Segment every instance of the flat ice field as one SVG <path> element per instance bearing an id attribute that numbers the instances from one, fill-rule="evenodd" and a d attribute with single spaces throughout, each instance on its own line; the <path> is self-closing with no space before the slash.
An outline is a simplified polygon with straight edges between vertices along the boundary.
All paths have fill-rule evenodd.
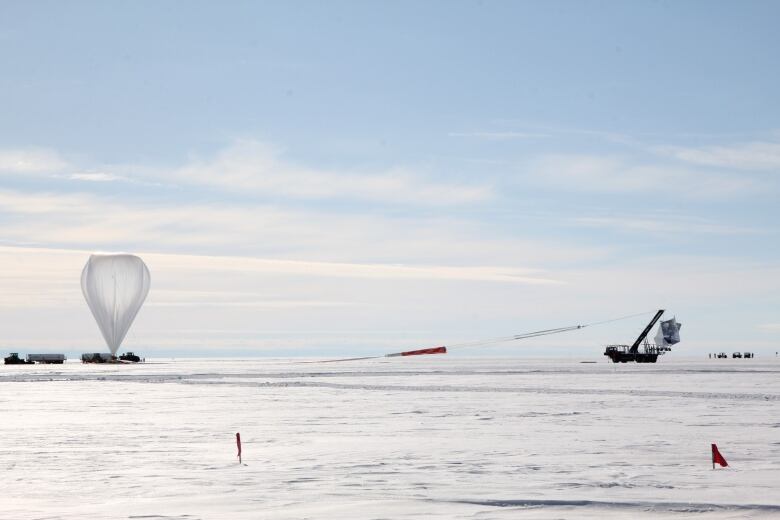
<path id="1" fill-rule="evenodd" d="M 185 360 L 129 365 L 0 366 L 0 468 L 2 472 L 1 519 L 164 519 L 575 518 L 780 518 L 780 362 L 774 359 L 681 361 L 671 354 L 654 365 L 581 364 L 573 361 L 481 360 L 437 356 L 330 364 L 307 364 L 286 360 Z M 713 470 L 710 461 L 710 443 L 717 443 L 731 467 Z M 235 432 L 242 433 L 244 466 L 236 461 Z"/>

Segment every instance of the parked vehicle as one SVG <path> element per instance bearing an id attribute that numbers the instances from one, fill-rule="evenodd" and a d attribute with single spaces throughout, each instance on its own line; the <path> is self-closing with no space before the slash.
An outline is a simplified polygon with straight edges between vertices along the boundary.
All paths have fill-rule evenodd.
<path id="1" fill-rule="evenodd" d="M 124 361 L 130 362 L 137 363 L 141 361 L 141 358 L 133 353 L 134 352 L 127 352 L 119 356 L 119 360 Z"/>
<path id="2" fill-rule="evenodd" d="M 8 365 L 27 364 L 32 364 L 35 362 L 25 360 L 19 357 L 19 353 L 10 353 L 10 355 L 4 358 L 4 364 Z"/>
<path id="3" fill-rule="evenodd" d="M 81 355 L 82 363 L 106 363 L 111 361 L 114 357 L 109 353 L 85 353 Z"/>
<path id="4" fill-rule="evenodd" d="M 27 362 L 33 362 L 41 364 L 63 364 L 67 357 L 63 354 L 27 354 Z"/>

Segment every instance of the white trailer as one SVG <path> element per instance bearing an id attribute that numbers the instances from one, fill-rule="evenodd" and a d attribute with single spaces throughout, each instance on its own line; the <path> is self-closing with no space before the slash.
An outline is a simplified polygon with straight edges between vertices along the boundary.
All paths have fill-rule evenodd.
<path id="1" fill-rule="evenodd" d="M 41 364 L 62 364 L 68 358 L 63 354 L 27 354 L 27 362 L 33 362 Z"/>

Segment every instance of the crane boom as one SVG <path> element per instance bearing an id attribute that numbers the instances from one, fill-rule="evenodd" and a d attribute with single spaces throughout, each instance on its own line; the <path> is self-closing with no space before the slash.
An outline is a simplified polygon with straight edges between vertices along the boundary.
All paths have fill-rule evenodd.
<path id="1" fill-rule="evenodd" d="M 650 322 L 641 333 L 636 340 L 632 345 L 629 350 L 630 353 L 638 353 L 638 348 L 641 343 L 645 338 L 652 328 L 657 322 L 665 311 L 664 309 L 659 309 L 653 318 Z"/>

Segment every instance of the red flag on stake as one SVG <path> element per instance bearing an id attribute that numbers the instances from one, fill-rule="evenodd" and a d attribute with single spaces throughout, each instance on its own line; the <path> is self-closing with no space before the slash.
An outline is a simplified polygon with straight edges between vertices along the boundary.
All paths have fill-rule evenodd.
<path id="1" fill-rule="evenodd" d="M 241 454 L 242 453 L 241 446 L 241 442 L 240 433 L 236 433 L 236 442 L 238 451 L 237 455 L 239 459 L 239 463 L 241 464 L 242 463 Z"/>
<path id="2" fill-rule="evenodd" d="M 722 467 L 726 467 L 729 465 L 723 456 L 722 456 L 717 447 L 714 443 L 711 445 L 712 449 L 712 464 L 714 470 L 716 462 Z"/>

